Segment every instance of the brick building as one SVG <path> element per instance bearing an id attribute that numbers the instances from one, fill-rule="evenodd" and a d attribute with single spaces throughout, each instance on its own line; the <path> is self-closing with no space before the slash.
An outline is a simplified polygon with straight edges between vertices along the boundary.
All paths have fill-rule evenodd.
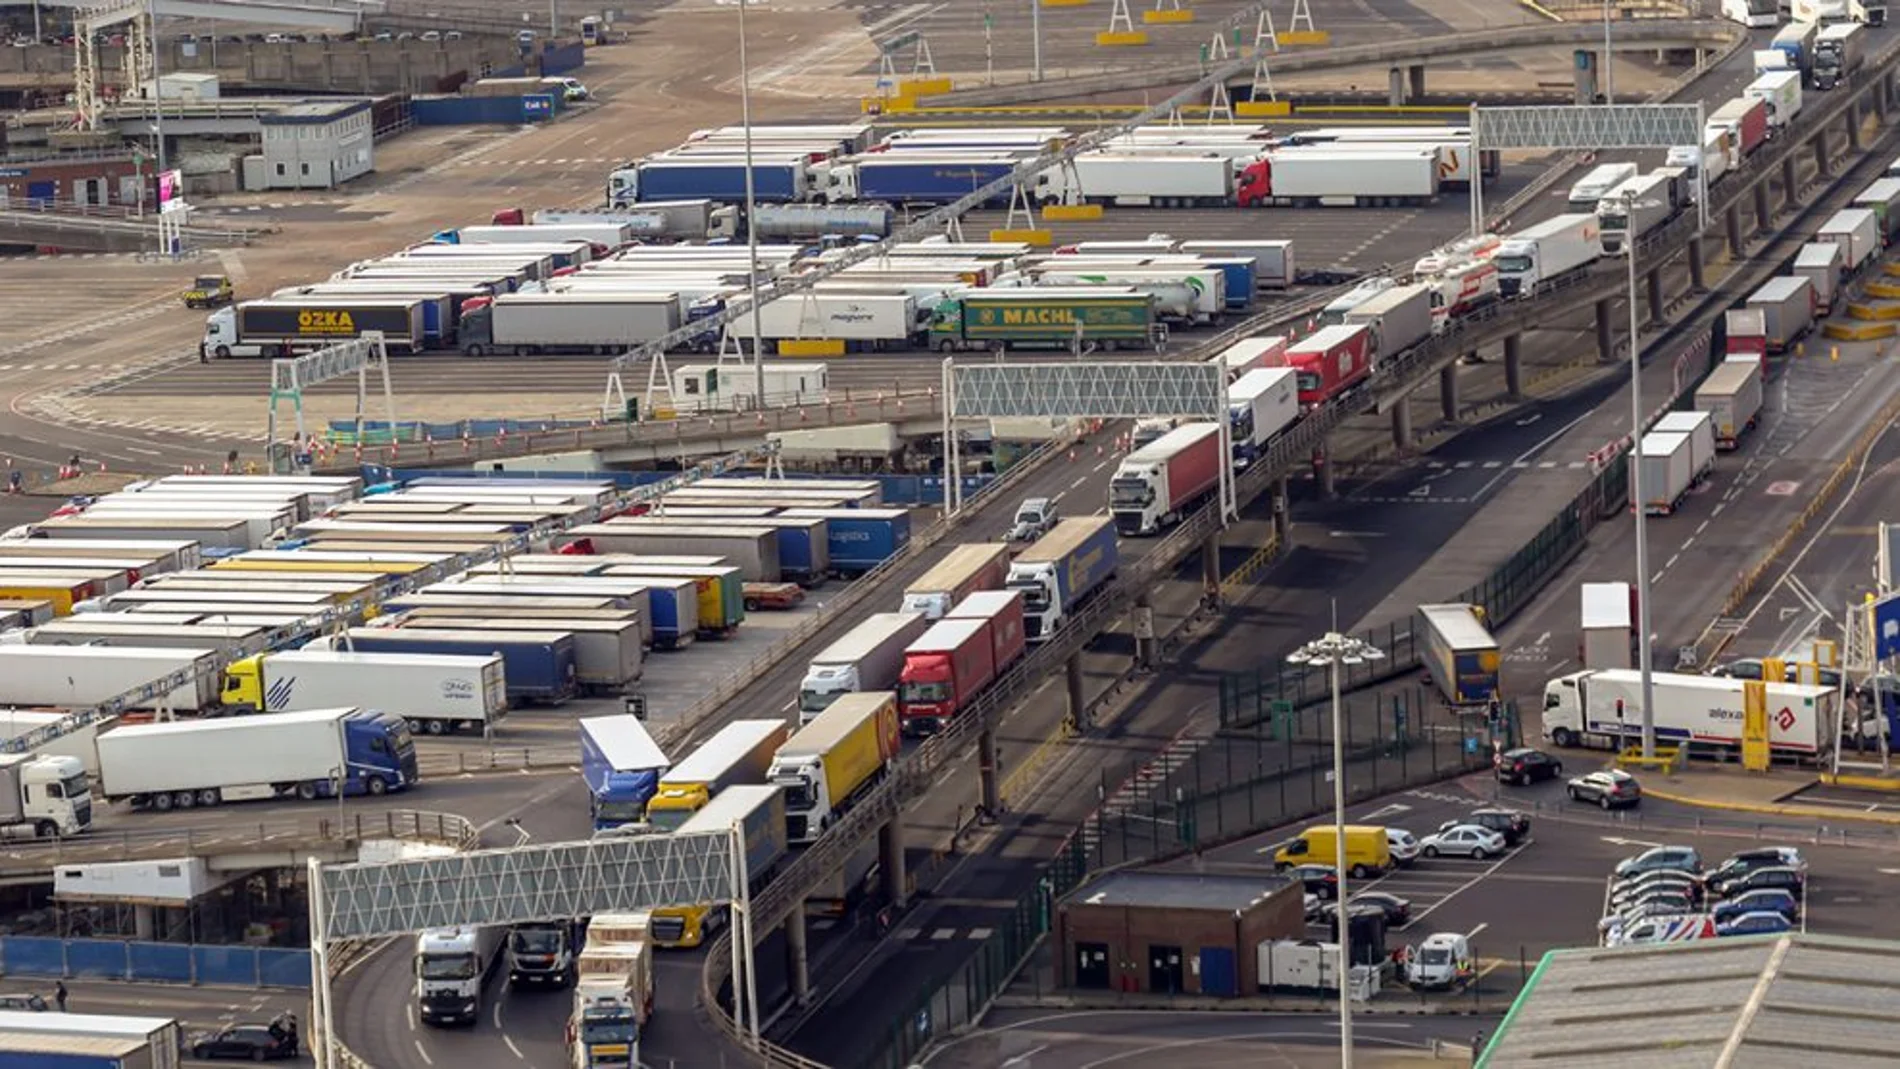
<path id="1" fill-rule="evenodd" d="M 76 156 L 63 158 L 54 153 L 39 159 L 0 161 L 0 206 L 24 204 L 35 201 L 53 201 L 91 205 L 120 205 L 130 207 L 139 204 L 142 186 L 147 207 L 152 207 L 153 166 L 147 163 L 139 175 L 129 153 L 124 156 Z"/>
<path id="2" fill-rule="evenodd" d="M 1305 936 L 1303 886 L 1275 876 L 1250 877 L 1131 871 L 1110 874 L 1078 888 L 1058 904 L 1056 925 L 1064 985 L 1084 989 L 1224 996 L 1249 995 L 1257 991 L 1258 945 L 1264 941 Z"/>

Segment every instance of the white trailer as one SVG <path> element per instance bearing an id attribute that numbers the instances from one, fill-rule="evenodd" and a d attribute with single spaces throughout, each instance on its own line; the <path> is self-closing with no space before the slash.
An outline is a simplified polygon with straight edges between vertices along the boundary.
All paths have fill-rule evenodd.
<path id="1" fill-rule="evenodd" d="M 1293 205 L 1349 206 L 1357 204 L 1380 205 L 1421 203 L 1435 198 L 1439 190 L 1441 169 L 1438 151 L 1419 149 L 1395 149 L 1383 152 L 1331 151 L 1321 148 L 1274 151 L 1266 159 L 1267 189 L 1250 195 L 1243 190 L 1242 202 Z"/>
<path id="2" fill-rule="evenodd" d="M 672 369 L 673 404 L 678 411 L 717 411 L 744 410 L 760 407 L 754 369 L 739 372 L 713 364 L 683 364 Z M 764 368 L 764 407 L 828 403 L 828 367 L 822 363 L 767 363 Z"/>
<path id="3" fill-rule="evenodd" d="M 1293 242 L 1285 239 L 1200 239 L 1180 242 L 1179 251 L 1184 253 L 1230 257 L 1251 257 L 1254 262 L 1255 285 L 1257 289 L 1283 289 L 1293 284 L 1297 277 Z"/>
<path id="4" fill-rule="evenodd" d="M 1512 235 L 1501 244 L 1494 258 L 1499 270 L 1500 292 L 1506 297 L 1528 297 L 1555 280 L 1587 267 L 1602 256 L 1601 226 L 1595 214 L 1572 213 L 1559 215 Z"/>
<path id="5" fill-rule="evenodd" d="M 627 222 L 612 220 L 545 222 L 538 220 L 529 225 L 495 225 L 462 227 L 451 232 L 451 244 L 463 246 L 542 244 L 553 244 L 571 241 L 582 241 L 611 250 L 629 244 L 635 235 Z"/>
<path id="6" fill-rule="evenodd" d="M 1051 259 L 1037 269 L 1038 288 L 1106 286 L 1153 293 L 1161 307 L 1157 311 L 1166 316 L 1171 312 L 1194 323 L 1217 323 L 1227 311 L 1225 273 L 1218 268 L 1158 265 L 1134 265 L 1111 261 L 1070 263 L 1071 257 Z"/>
<path id="7" fill-rule="evenodd" d="M 1044 204 L 1084 203 L 1145 207 L 1224 207 L 1234 203 L 1234 165 L 1226 156 L 1129 155 L 1094 152 L 1076 156 L 1069 167 L 1058 167 L 1044 172 L 1037 177 L 1035 196 Z"/>
<path id="8" fill-rule="evenodd" d="M 833 339 L 875 348 L 906 348 L 916 343 L 927 330 L 930 306 L 922 306 L 912 297 L 901 295 L 880 296 L 827 293 L 798 293 L 765 302 L 758 311 L 760 337 L 774 342 L 787 339 Z M 742 335 L 752 330 L 752 316 L 744 312 L 735 325 Z"/>
<path id="9" fill-rule="evenodd" d="M 1641 735 L 1643 692 L 1641 672 L 1622 670 L 1576 672 L 1547 682 L 1544 699 L 1544 737 L 1560 746 L 1617 745 Z M 1664 672 L 1652 674 L 1653 722 L 1659 743 L 1687 746 L 1693 752 L 1734 752 L 1743 746 L 1745 680 Z M 1840 707 L 1835 687 L 1767 682 L 1767 737 L 1772 752 L 1809 760 L 1829 752 L 1840 731 Z"/>
<path id="10" fill-rule="evenodd" d="M 1786 128 L 1802 109 L 1802 74 L 1797 70 L 1772 70 L 1761 74 L 1743 90 L 1743 95 L 1748 98 L 1763 100 L 1767 106 L 1770 127 L 1777 130 Z"/>
<path id="11" fill-rule="evenodd" d="M 482 731 L 504 718 L 507 708 L 502 656 L 496 654 L 477 656 L 333 651 L 302 649 L 263 654 L 235 662 L 225 670 L 225 705 L 266 713 L 347 706 L 374 707 L 405 718 L 411 730 L 440 735 L 455 730 Z"/>
<path id="12" fill-rule="evenodd" d="M 523 355 L 564 352 L 615 353 L 665 335 L 680 326 L 681 316 L 677 291 L 642 294 L 606 294 L 570 291 L 557 293 L 516 293 L 497 296 L 492 303 L 463 313 L 458 333 L 458 345 L 464 355 L 475 356 L 496 352 Z"/>
<path id="13" fill-rule="evenodd" d="M 1880 225 L 1878 217 L 1872 209 L 1848 208 L 1837 212 L 1824 223 L 1817 232 L 1814 240 L 1841 245 L 1843 258 L 1842 269 L 1850 277 L 1875 258 L 1880 248 Z"/>
<path id="14" fill-rule="evenodd" d="M 415 750 L 405 724 L 392 715 L 352 707 L 279 713 L 268 716 L 223 718 L 121 726 L 97 737 L 102 792 L 108 800 L 161 811 L 293 795 L 304 800 L 335 796 L 338 777 L 343 776 L 343 793 L 380 795 L 412 785 L 416 780 Z"/>
<path id="15" fill-rule="evenodd" d="M 217 706 L 220 658 L 212 649 L 0 645 L 0 703 L 24 707 L 81 708 L 100 704 L 179 675 L 177 685 L 128 703 L 127 708 L 197 712 Z"/>
<path id="16" fill-rule="evenodd" d="M 1746 307 L 1760 310 L 1763 315 L 1763 336 L 1769 353 L 1788 352 L 1812 327 L 1815 316 L 1814 288 L 1807 276 L 1789 275 L 1771 278 L 1748 297 Z"/>
<path id="17" fill-rule="evenodd" d="M 1797 253 L 1792 269 L 1792 274 L 1807 278 L 1813 287 L 1816 316 L 1823 317 L 1831 313 L 1835 306 L 1843 275 L 1844 251 L 1842 246 L 1831 242 L 1812 242 L 1802 246 Z"/>
<path id="18" fill-rule="evenodd" d="M 1639 244 L 1644 237 L 1673 218 L 1677 209 L 1674 193 L 1675 175 L 1652 172 L 1621 182 L 1598 201 L 1595 209 L 1600 228 L 1600 239 L 1604 253 L 1611 255 L 1626 254 L 1630 246 Z"/>
<path id="19" fill-rule="evenodd" d="M 1699 144 L 1672 146 L 1666 154 L 1666 165 L 1686 170 L 1692 197 L 1696 196 L 1698 175 L 1706 168 L 1706 177 L 1701 180 L 1711 186 L 1730 169 L 1734 163 L 1729 136 L 1725 131 L 1704 129 Z"/>
<path id="20" fill-rule="evenodd" d="M 1568 196 L 1568 210 L 1573 213 L 1591 213 L 1595 211 L 1599 202 L 1620 184 L 1638 175 L 1638 166 L 1633 162 L 1601 163 L 1572 186 Z"/>
<path id="21" fill-rule="evenodd" d="M 1671 515 L 1693 485 L 1693 445 L 1689 434 L 1650 431 L 1641 438 L 1638 460 L 1642 486 L 1642 506 L 1649 515 Z"/>
<path id="22" fill-rule="evenodd" d="M 1286 366 L 1251 370 L 1228 388 L 1230 432 L 1235 469 L 1240 471 L 1257 460 L 1274 437 L 1298 420 L 1300 413 L 1296 371 Z"/>
<path id="23" fill-rule="evenodd" d="M 1755 426 L 1763 398 L 1761 363 L 1758 359 L 1728 361 L 1717 366 L 1697 388 L 1694 395 L 1696 409 L 1710 414 L 1715 447 L 1719 450 L 1738 449 L 1740 437 Z"/>
<path id="24" fill-rule="evenodd" d="M 1434 286 L 1422 282 L 1392 287 L 1374 296 L 1345 314 L 1343 325 L 1365 325 L 1372 332 L 1374 360 L 1388 360 L 1430 337 L 1434 327 L 1433 306 Z"/>
<path id="25" fill-rule="evenodd" d="M 1711 474 L 1715 460 L 1716 444 L 1713 416 L 1708 411 L 1669 411 L 1650 428 L 1653 432 L 1669 434 L 1686 434 L 1690 440 L 1692 481 L 1701 481 Z"/>
<path id="26" fill-rule="evenodd" d="M 506 929 L 502 926 L 464 927 L 425 930 L 417 934 L 413 972 L 416 978 L 417 1013 L 425 1024 L 472 1022 L 480 1020 L 486 983 L 503 959 Z"/>
<path id="27" fill-rule="evenodd" d="M 799 724 L 807 724 L 844 693 L 895 690 L 903 664 L 905 649 L 929 627 L 930 617 L 921 611 L 874 613 L 817 654 L 810 663 L 799 690 Z"/>
<path id="28" fill-rule="evenodd" d="M 1630 669 L 1637 664 L 1638 617 L 1634 587 L 1626 582 L 1594 582 L 1581 584 L 1580 645 L 1580 660 L 1586 669 Z"/>

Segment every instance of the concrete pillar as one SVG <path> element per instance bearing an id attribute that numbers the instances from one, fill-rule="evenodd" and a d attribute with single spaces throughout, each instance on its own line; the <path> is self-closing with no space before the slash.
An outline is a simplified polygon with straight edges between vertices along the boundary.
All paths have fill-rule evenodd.
<path id="1" fill-rule="evenodd" d="M 1706 293 L 1704 254 L 1700 234 L 1688 244 L 1688 261 L 1692 288 L 1695 293 Z"/>
<path id="2" fill-rule="evenodd" d="M 1663 284 L 1662 269 L 1658 267 L 1648 271 L 1645 276 L 1645 294 L 1649 309 L 1650 322 L 1658 327 L 1666 322 L 1665 294 Z"/>
<path id="3" fill-rule="evenodd" d="M 1405 105 L 1407 101 L 1406 93 L 1407 85 L 1405 68 L 1393 67 L 1388 70 L 1388 104 L 1393 107 L 1397 107 Z"/>
<path id="4" fill-rule="evenodd" d="M 1573 55 L 1573 73 L 1574 103 L 1578 106 L 1589 106 L 1595 103 L 1598 81 L 1597 70 L 1598 54 L 1590 49 L 1575 49 Z"/>
<path id="5" fill-rule="evenodd" d="M 1315 451 L 1314 458 L 1315 477 L 1320 498 L 1327 500 L 1332 499 L 1336 493 L 1336 485 L 1331 445 L 1331 436 L 1329 433 Z"/>
<path id="6" fill-rule="evenodd" d="M 1218 530 L 1208 536 L 1201 548 L 1202 577 L 1204 594 L 1218 602 L 1221 588 L 1220 543 Z"/>
<path id="7" fill-rule="evenodd" d="M 146 904 L 136 904 L 134 908 L 134 938 L 141 941 L 154 941 L 157 937 L 156 911 L 154 906 Z"/>
<path id="8" fill-rule="evenodd" d="M 1410 99 L 1414 101 L 1422 100 L 1426 93 L 1426 69 L 1424 65 L 1420 64 L 1407 67 L 1408 89 Z"/>
<path id="9" fill-rule="evenodd" d="M 1745 256 L 1746 246 L 1741 229 L 1739 204 L 1732 203 L 1726 208 L 1724 221 L 1727 240 L 1731 256 L 1737 260 Z"/>
<path id="10" fill-rule="evenodd" d="M 1153 609 L 1150 593 L 1144 591 L 1137 597 L 1132 620 L 1135 654 L 1135 668 L 1143 670 L 1152 669 L 1158 661 L 1153 624 Z"/>
<path id="11" fill-rule="evenodd" d="M 1814 157 L 1819 177 L 1823 179 L 1832 178 L 1831 160 L 1827 143 L 1828 139 L 1825 131 L 1818 131 L 1811 142 L 1811 147 Z"/>
<path id="12" fill-rule="evenodd" d="M 1414 438 L 1409 397 L 1400 401 L 1391 409 L 1390 416 L 1395 447 L 1402 453 L 1410 451 L 1414 444 Z"/>
<path id="13" fill-rule="evenodd" d="M 1514 400 L 1523 397 L 1522 381 L 1521 334 L 1512 334 L 1504 340 L 1503 349 L 1507 395 Z"/>
<path id="14" fill-rule="evenodd" d="M 1765 181 L 1756 183 L 1751 191 L 1757 231 L 1768 231 L 1773 220 L 1773 215 L 1768 186 Z"/>
<path id="15" fill-rule="evenodd" d="M 1873 108 L 1877 119 L 1884 125 L 1887 118 L 1892 87 L 1892 81 L 1889 76 L 1883 75 L 1881 91 L 1877 92 L 1872 95 Z"/>
<path id="16" fill-rule="evenodd" d="M 793 909 L 784 922 L 786 938 L 787 970 L 791 992 L 796 1004 L 802 1006 L 808 1004 L 810 997 L 810 983 L 808 957 L 808 934 L 804 909 Z"/>
<path id="17" fill-rule="evenodd" d="M 980 803 L 985 813 L 993 818 L 1001 812 L 998 784 L 997 752 L 993 729 L 986 728 L 979 732 L 978 751 L 980 790 Z"/>
<path id="18" fill-rule="evenodd" d="M 1614 363 L 1616 359 L 1614 321 L 1612 317 L 1612 301 L 1604 297 L 1596 302 L 1594 320 L 1599 361 L 1603 363 Z"/>
<path id="19" fill-rule="evenodd" d="M 896 816 L 879 830 L 880 870 L 883 877 L 885 894 L 894 909 L 902 910 L 908 903 L 908 884 L 902 819 Z"/>
<path id="20" fill-rule="evenodd" d="M 1780 167 L 1783 196 L 1783 205 L 1793 207 L 1799 191 L 1798 176 L 1795 156 L 1791 154 L 1783 159 Z"/>
<path id="21" fill-rule="evenodd" d="M 1441 369 L 1439 375 L 1439 390 L 1442 415 L 1446 423 L 1457 423 L 1461 410 L 1458 376 L 1458 364 L 1455 362 Z"/>
<path id="22" fill-rule="evenodd" d="M 1065 676 L 1067 703 L 1067 715 L 1070 729 L 1077 732 L 1085 730 L 1092 726 L 1089 722 L 1087 705 L 1084 697 L 1082 664 L 1080 652 L 1070 656 L 1065 665 Z"/>
<path id="23" fill-rule="evenodd" d="M 1288 477 L 1282 476 L 1275 483 L 1272 493 L 1272 512 L 1275 536 L 1282 546 L 1286 545 L 1290 536 L 1290 515 L 1289 482 Z"/>

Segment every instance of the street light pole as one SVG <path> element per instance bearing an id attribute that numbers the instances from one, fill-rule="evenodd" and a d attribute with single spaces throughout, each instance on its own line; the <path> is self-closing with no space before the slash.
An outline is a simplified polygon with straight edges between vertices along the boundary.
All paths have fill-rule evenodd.
<path id="1" fill-rule="evenodd" d="M 1625 197 L 1625 229 L 1624 242 L 1627 268 L 1632 428 L 1629 455 L 1631 492 L 1635 522 L 1641 704 L 1641 751 L 1644 758 L 1654 758 L 1656 741 L 1653 705 L 1653 672 L 1651 642 L 1650 574 L 1646 530 L 1646 500 L 1643 486 L 1641 444 L 1644 416 L 1640 378 L 1641 370 L 1636 262 L 1636 236 L 1633 229 L 1638 203 L 1632 190 Z"/>
<path id="2" fill-rule="evenodd" d="M 743 131 L 744 185 L 749 277 L 750 317 L 754 370 L 755 404 L 760 409 L 766 405 L 762 342 L 761 310 L 759 300 L 759 262 L 756 215 L 752 125 L 750 108 L 746 18 L 748 0 L 738 0 L 739 31 L 738 51 L 741 68 L 741 98 Z"/>
<path id="3" fill-rule="evenodd" d="M 1292 664 L 1310 666 L 1325 664 L 1329 671 L 1333 744 L 1334 832 L 1334 866 L 1337 890 L 1332 910 L 1337 933 L 1339 960 L 1338 974 L 1339 994 L 1340 1069 L 1352 1069 L 1352 1037 L 1350 927 L 1348 876 L 1344 859 L 1346 836 L 1346 805 L 1341 668 L 1383 658 L 1384 652 L 1360 639 L 1331 631 L 1321 638 L 1305 644 L 1286 658 Z"/>
<path id="4" fill-rule="evenodd" d="M 1603 13 L 1604 45 L 1602 79 L 1604 101 L 1606 105 L 1614 103 L 1612 36 L 1612 9 L 1611 0 L 1604 0 Z"/>

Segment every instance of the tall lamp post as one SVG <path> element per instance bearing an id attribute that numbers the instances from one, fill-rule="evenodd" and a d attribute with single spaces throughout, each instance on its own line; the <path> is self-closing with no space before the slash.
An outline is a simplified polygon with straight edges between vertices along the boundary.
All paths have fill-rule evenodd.
<path id="1" fill-rule="evenodd" d="M 1333 747 L 1334 826 L 1335 833 L 1334 861 L 1337 883 L 1337 894 L 1333 909 L 1338 936 L 1339 956 L 1339 1002 L 1340 1064 L 1343 1069 L 1352 1069 L 1350 978 L 1351 974 L 1349 893 L 1343 856 L 1346 839 L 1346 807 L 1344 774 L 1343 707 L 1341 695 L 1341 667 L 1355 666 L 1384 658 L 1383 651 L 1355 637 L 1330 631 L 1322 637 L 1307 643 L 1288 656 L 1289 663 L 1304 666 L 1325 666 L 1329 669 Z"/>
<path id="2" fill-rule="evenodd" d="M 1653 202 L 1639 202 L 1633 189 L 1623 194 L 1625 220 L 1623 244 L 1627 270 L 1627 297 L 1630 344 L 1631 442 L 1629 455 L 1630 486 L 1635 522 L 1639 642 L 1639 665 L 1641 700 L 1641 751 L 1644 758 L 1654 758 L 1656 741 L 1653 707 L 1653 667 L 1651 645 L 1650 573 L 1646 532 L 1646 503 L 1642 472 L 1641 441 L 1645 416 L 1640 382 L 1641 362 L 1636 261 L 1636 239 L 1633 230 L 1637 209 L 1656 206 Z"/>
<path id="3" fill-rule="evenodd" d="M 747 46 L 746 13 L 749 0 L 738 0 L 738 55 L 741 67 L 741 98 L 743 134 L 745 215 L 747 236 L 750 307 L 750 327 L 754 368 L 755 405 L 762 409 L 766 404 L 758 275 L 759 271 L 758 241 L 755 222 L 756 218 L 754 160 L 749 88 L 749 64 Z"/>

